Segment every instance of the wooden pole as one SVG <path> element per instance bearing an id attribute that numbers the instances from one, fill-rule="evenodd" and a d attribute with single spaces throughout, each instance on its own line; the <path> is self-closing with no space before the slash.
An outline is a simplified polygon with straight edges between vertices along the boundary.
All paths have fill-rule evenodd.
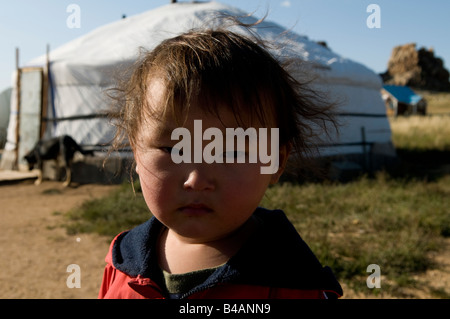
<path id="1" fill-rule="evenodd" d="M 15 132 L 16 136 L 15 153 L 15 160 L 13 164 L 13 169 L 18 169 L 18 162 L 19 150 L 20 136 L 19 132 L 21 131 L 19 130 L 20 124 L 20 98 L 21 70 L 19 66 L 19 49 L 17 46 L 15 54 L 16 60 L 16 125 Z"/>
<path id="2" fill-rule="evenodd" d="M 20 48 L 16 47 L 15 54 L 15 60 L 16 66 L 16 70 L 19 69 L 19 49 Z"/>
<path id="3" fill-rule="evenodd" d="M 367 172 L 368 170 L 368 155 L 367 151 L 366 134 L 365 128 L 363 125 L 361 128 L 361 134 L 363 150 L 363 166 L 364 172 Z"/>
<path id="4" fill-rule="evenodd" d="M 43 136 L 45 132 L 47 124 L 46 117 L 47 119 L 48 114 L 47 109 L 48 111 L 48 92 L 50 83 L 49 82 L 50 63 L 49 56 L 50 48 L 49 44 L 47 44 L 46 49 L 46 62 L 45 66 L 43 70 L 42 94 L 41 107 L 40 132 L 40 134 L 39 138 L 41 139 Z"/>

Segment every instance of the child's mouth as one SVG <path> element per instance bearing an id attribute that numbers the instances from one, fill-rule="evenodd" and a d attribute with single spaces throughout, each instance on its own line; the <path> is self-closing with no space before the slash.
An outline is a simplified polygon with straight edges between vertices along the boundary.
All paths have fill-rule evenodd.
<path id="1" fill-rule="evenodd" d="M 189 215 L 201 215 L 208 214 L 214 211 L 213 210 L 213 209 L 203 204 L 201 204 L 194 203 L 182 207 L 178 209 L 183 213 Z"/>

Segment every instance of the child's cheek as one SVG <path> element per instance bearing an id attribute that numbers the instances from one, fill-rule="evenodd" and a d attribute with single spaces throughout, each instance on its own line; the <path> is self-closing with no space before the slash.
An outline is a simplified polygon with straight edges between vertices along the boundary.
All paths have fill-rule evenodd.
<path id="1" fill-rule="evenodd" d="M 173 202 L 174 198 L 176 195 L 174 192 L 174 183 L 171 179 L 166 176 L 164 176 L 163 172 L 151 173 L 146 170 L 144 174 L 140 173 L 139 176 L 142 192 L 147 205 L 150 211 L 157 217 L 160 213 L 165 211 L 168 204 Z"/>
<path id="2" fill-rule="evenodd" d="M 258 204 L 265 192 L 271 180 L 271 175 L 261 174 L 260 170 L 261 164 L 245 163 L 235 163 L 223 170 L 222 188 L 226 190 L 227 196 L 230 200 L 237 202 L 245 201 L 252 205 Z"/>

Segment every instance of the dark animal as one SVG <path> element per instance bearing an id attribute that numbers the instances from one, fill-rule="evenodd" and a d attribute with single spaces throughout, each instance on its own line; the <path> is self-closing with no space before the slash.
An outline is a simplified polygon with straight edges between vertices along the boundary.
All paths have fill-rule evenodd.
<path id="1" fill-rule="evenodd" d="M 66 173 L 66 179 L 62 185 L 66 187 L 70 184 L 72 177 L 72 163 L 74 155 L 77 151 L 85 155 L 93 155 L 93 151 L 84 151 L 68 134 L 63 136 L 57 137 L 46 140 L 39 141 L 31 151 L 24 156 L 28 163 L 30 171 L 36 165 L 39 172 L 38 178 L 35 183 L 37 185 L 41 184 L 42 178 L 43 160 L 54 160 L 58 162 L 59 158 Z"/>

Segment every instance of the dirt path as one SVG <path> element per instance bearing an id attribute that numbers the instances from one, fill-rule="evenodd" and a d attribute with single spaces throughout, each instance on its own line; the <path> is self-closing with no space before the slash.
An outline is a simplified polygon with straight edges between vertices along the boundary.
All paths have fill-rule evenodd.
<path id="1" fill-rule="evenodd" d="M 75 188 L 62 188 L 61 183 L 45 181 L 41 186 L 36 186 L 30 181 L 14 184 L 0 185 L 0 249 L 1 253 L 0 266 L 0 298 L 96 298 L 102 276 L 104 264 L 104 258 L 109 246 L 105 239 L 94 235 L 84 235 L 68 236 L 64 228 L 60 227 L 64 217 L 53 212 L 64 212 L 88 199 L 103 196 L 116 186 L 90 185 L 85 185 Z M 69 264 L 76 264 L 80 266 L 81 274 L 81 288 L 68 288 L 66 282 L 71 273 L 66 271 Z"/>
<path id="2" fill-rule="evenodd" d="M 32 181 L 13 184 L 0 185 L 0 298 L 96 298 L 103 273 L 104 261 L 109 245 L 105 238 L 89 234 L 69 236 L 61 225 L 64 221 L 63 215 L 54 212 L 63 213 L 89 199 L 104 196 L 118 186 L 84 185 L 74 188 L 62 188 L 61 183 L 46 181 L 41 186 L 35 186 Z M 411 298 L 439 298 L 435 291 L 445 291 L 447 296 L 450 295 L 450 239 L 445 240 L 446 249 L 434 256 L 439 267 L 414 278 L 419 283 L 407 292 Z M 77 264 L 81 271 L 81 288 L 68 288 L 66 282 L 71 273 L 66 271 L 70 264 Z M 344 298 L 397 298 L 383 292 L 376 294 L 350 291 L 343 281 Z M 388 279 L 382 278 L 382 285 Z"/>

